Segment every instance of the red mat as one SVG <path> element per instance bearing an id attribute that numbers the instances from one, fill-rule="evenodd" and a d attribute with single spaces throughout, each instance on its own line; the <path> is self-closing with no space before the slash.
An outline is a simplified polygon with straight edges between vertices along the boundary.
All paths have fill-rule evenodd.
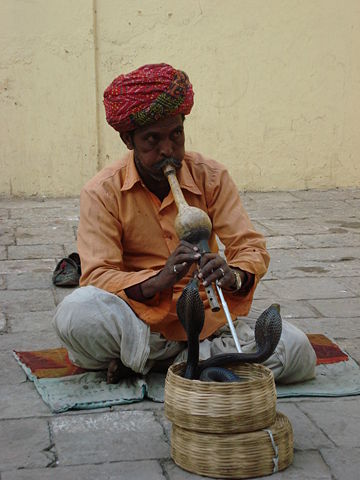
<path id="1" fill-rule="evenodd" d="M 71 363 L 68 357 L 67 350 L 63 348 L 50 349 L 35 351 L 14 351 L 20 362 L 30 369 L 32 374 L 39 378 L 54 378 L 75 375 L 88 371 Z M 342 351 L 339 347 L 323 334 L 307 334 L 308 337 L 317 355 L 317 364 L 330 364 L 348 360 L 348 355 Z"/>

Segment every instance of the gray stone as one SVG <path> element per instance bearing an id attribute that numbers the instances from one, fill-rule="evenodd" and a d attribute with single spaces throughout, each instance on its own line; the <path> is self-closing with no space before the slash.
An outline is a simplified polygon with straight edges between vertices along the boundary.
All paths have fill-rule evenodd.
<path id="1" fill-rule="evenodd" d="M 359 331 L 360 317 L 356 318 L 342 318 L 340 322 L 338 318 L 313 318 L 299 319 L 299 318 L 291 320 L 291 323 L 306 333 L 321 333 L 334 339 L 352 339 L 359 336 Z"/>
<path id="2" fill-rule="evenodd" d="M 297 201 L 298 197 L 291 192 L 247 192 L 247 196 L 254 201 L 255 201 L 257 205 L 268 205 L 273 203 L 276 197 L 276 204 L 280 203 L 284 203 Z"/>
<path id="3" fill-rule="evenodd" d="M 17 259 L 19 260 L 24 259 L 50 259 L 61 258 L 65 255 L 64 246 L 57 244 L 47 244 L 43 245 L 20 245 L 12 246 L 12 245 L 8 247 L 8 260 Z"/>
<path id="4" fill-rule="evenodd" d="M 347 247 L 360 246 L 360 235 L 350 232 L 343 228 L 337 227 L 339 228 L 334 228 L 334 231 L 329 233 L 316 235 L 311 234 L 305 235 L 297 235 L 295 239 L 304 246 L 314 248 L 343 247 Z"/>
<path id="5" fill-rule="evenodd" d="M 0 219 L 3 220 L 7 220 L 9 217 L 9 210 L 5 208 L 0 208 Z M 0 206 L 1 204 L 1 199 L 0 201 Z"/>
<path id="6" fill-rule="evenodd" d="M 360 342 L 359 327 L 357 331 L 353 338 L 348 338 L 338 339 L 337 341 L 340 347 L 344 350 L 360 365 Z M 359 325 L 360 321 L 360 317 L 359 317 L 355 320 L 357 320 L 357 325 Z M 345 334 L 342 336 L 344 337 L 347 335 Z"/>
<path id="7" fill-rule="evenodd" d="M 13 420 L 6 420 L 0 422 L 1 433 L 0 438 L 0 471 L 23 468 L 39 468 L 48 466 L 54 459 L 54 454 L 48 450 L 51 444 L 49 434 L 49 429 L 46 420 L 42 419 L 32 419 Z M 2 478 L 5 473 L 1 473 Z"/>
<path id="8" fill-rule="evenodd" d="M 55 219 L 62 219 L 66 221 L 72 220 L 79 221 L 79 209 L 72 207 L 61 207 L 51 206 L 53 207 L 41 208 L 37 207 L 33 208 L 28 208 L 26 211 L 26 217 L 30 217 L 36 219 L 41 222 L 47 222 L 52 221 Z M 11 209 L 11 219 L 24 219 L 24 212 L 20 209 Z"/>
<path id="9" fill-rule="evenodd" d="M 7 258 L 7 247 L 1 245 L 0 248 L 0 260 L 6 260 Z"/>
<path id="10" fill-rule="evenodd" d="M 160 466 L 157 461 L 146 461 L 126 462 L 121 462 L 97 465 L 87 465 L 64 467 L 41 469 L 21 470 L 3 473 L 1 479 L 6 480 L 72 480 L 76 479 L 97 480 L 165 480 Z"/>
<path id="11" fill-rule="evenodd" d="M 352 277 L 350 278 L 345 278 L 343 279 L 344 283 L 349 289 L 351 291 L 358 296 L 360 296 L 360 277 Z"/>
<path id="12" fill-rule="evenodd" d="M 53 309 L 55 305 L 54 298 L 51 290 L 43 290 L 36 289 L 32 290 L 19 291 L 13 290 L 0 290 L 0 304 L 2 304 L 5 313 L 12 314 L 24 312 L 41 311 L 48 311 Z"/>
<path id="13" fill-rule="evenodd" d="M 0 385 L 16 385 L 25 382 L 27 377 L 23 370 L 16 361 L 11 351 L 6 352 L 0 351 L 0 363 L 1 367 L 0 372 Z"/>
<path id="14" fill-rule="evenodd" d="M 57 225 L 42 227 L 18 227 L 16 233 L 17 245 L 23 245 L 42 244 L 53 243 L 58 244 L 61 239 L 67 238 L 69 242 L 72 239 L 74 234 L 71 226 L 66 221 L 66 225 Z"/>
<path id="15" fill-rule="evenodd" d="M 0 226 L 0 245 L 11 245 L 15 244 L 15 233 L 13 228 Z"/>
<path id="16" fill-rule="evenodd" d="M 9 314 L 8 318 L 9 326 L 9 331 L 13 333 L 28 332 L 34 333 L 46 330 L 53 332 L 52 319 L 54 314 L 54 310 L 47 311 L 33 312 L 28 312 L 13 314 Z"/>
<path id="17" fill-rule="evenodd" d="M 2 334 L 6 332 L 7 330 L 7 323 L 5 315 L 0 310 L 0 334 Z"/>
<path id="18" fill-rule="evenodd" d="M 1 274 L 0 277 L 0 290 L 2 290 L 6 289 L 6 279 L 5 275 Z"/>
<path id="19" fill-rule="evenodd" d="M 286 415 L 290 419 L 294 434 L 294 448 L 298 450 L 305 450 L 318 449 L 324 447 L 333 447 L 334 445 L 324 434 L 315 422 L 311 422 L 307 416 L 300 410 L 298 406 L 293 403 L 282 403 L 277 405 L 277 410 Z M 316 409 L 319 409 L 319 405 L 317 405 Z"/>
<path id="20" fill-rule="evenodd" d="M 352 189 L 342 189 L 320 190 L 315 189 L 313 190 L 302 190 L 292 191 L 293 196 L 299 199 L 304 200 L 311 201 L 322 204 L 326 204 L 328 201 L 335 200 L 339 201 L 353 198 Z"/>
<path id="21" fill-rule="evenodd" d="M 266 282 L 266 287 L 282 300 L 321 299 L 327 299 L 347 297 L 353 297 L 354 293 L 349 290 L 345 282 L 338 278 L 290 278 L 285 280 L 270 280 Z"/>
<path id="22" fill-rule="evenodd" d="M 345 318 L 354 317 L 358 317 L 360 310 L 360 301 L 358 297 L 354 298 L 339 299 L 309 300 L 310 304 L 325 317 Z"/>
<path id="23" fill-rule="evenodd" d="M 295 277 L 323 276 L 328 278 L 334 276 L 336 277 L 357 276 L 360 268 L 359 249 L 347 247 L 347 249 L 332 248 L 312 249 L 300 249 L 294 250 L 276 249 L 271 251 L 271 260 L 267 277 L 281 279 Z"/>
<path id="24" fill-rule="evenodd" d="M 0 274 L 5 274 L 14 273 L 18 274 L 32 272 L 38 272 L 46 274 L 47 273 L 52 272 L 55 266 L 55 259 L 40 259 L 36 260 L 10 260 L 0 261 Z"/>
<path id="25" fill-rule="evenodd" d="M 304 246 L 300 240 L 299 239 L 292 236 L 286 235 L 282 235 L 284 236 L 270 236 L 266 237 L 266 245 L 268 250 L 279 249 L 288 249 L 301 248 Z M 272 254 L 270 251 L 270 255 Z"/>
<path id="26" fill-rule="evenodd" d="M 267 284 L 269 283 L 266 281 L 260 281 L 256 288 L 254 298 L 259 299 L 268 299 L 273 297 L 274 296 L 272 290 L 268 288 Z"/>
<path id="27" fill-rule="evenodd" d="M 267 219 L 262 219 L 259 223 L 272 233 L 274 235 L 298 235 L 307 233 L 312 234 L 316 234 L 327 233 L 329 227 L 325 225 L 321 224 L 315 219 L 273 219 L 275 220 Z"/>
<path id="28" fill-rule="evenodd" d="M 360 448 L 347 448 L 345 449 L 333 448 L 331 449 L 321 449 L 321 454 L 326 463 L 328 464 L 331 469 L 332 473 L 335 480 L 359 480 L 360 464 Z"/>
<path id="29" fill-rule="evenodd" d="M 357 398 L 344 402 L 342 398 L 329 401 L 324 401 L 320 409 L 318 405 L 315 405 L 310 402 L 302 402 L 298 407 L 304 412 L 314 425 L 321 429 L 334 444 L 334 446 L 353 448 L 360 446 L 360 416 L 359 401 Z M 319 442 L 315 448 L 322 448 L 327 445 L 320 445 Z"/>
<path id="30" fill-rule="evenodd" d="M 8 290 L 23 290 L 44 289 L 48 289 L 52 287 L 51 273 L 47 271 L 45 272 L 38 272 L 16 273 L 10 273 L 6 275 L 6 282 Z"/>
<path id="31" fill-rule="evenodd" d="M 169 457 L 169 445 L 166 443 L 161 425 L 156 421 L 152 412 L 132 411 L 121 412 L 117 411 L 98 415 L 82 415 L 67 417 L 56 417 L 51 420 L 52 428 L 58 454 L 59 465 L 105 462 L 127 460 L 142 460 Z"/>
<path id="32" fill-rule="evenodd" d="M 23 351 L 28 351 L 39 350 L 51 348 L 56 348 L 61 346 L 60 341 L 53 330 L 43 331 L 42 330 L 40 335 L 38 330 L 29 330 L 28 332 L 10 333 L 6 333 L 0 336 L 0 351 L 11 352 L 12 350 Z"/>
<path id="33" fill-rule="evenodd" d="M 51 415 L 49 407 L 44 403 L 32 382 L 27 381 L 16 385 L 12 384 L 8 385 L 1 385 L 0 408 L 0 420 L 15 418 L 23 418 L 21 419 L 37 416 L 44 416 Z M 18 366 L 19 370 L 22 367 Z"/>
<path id="34" fill-rule="evenodd" d="M 251 308 L 251 310 L 255 315 L 259 315 L 268 307 L 273 303 L 280 303 L 281 309 L 281 315 L 283 319 L 289 320 L 295 318 L 313 318 L 315 313 L 314 309 L 313 309 L 304 301 L 281 300 L 280 296 L 272 294 L 269 299 L 255 299 Z"/>

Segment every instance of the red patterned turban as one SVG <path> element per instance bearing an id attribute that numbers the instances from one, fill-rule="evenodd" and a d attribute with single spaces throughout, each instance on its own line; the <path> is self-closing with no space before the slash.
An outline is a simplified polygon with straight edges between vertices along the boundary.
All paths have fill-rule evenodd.
<path id="1" fill-rule="evenodd" d="M 138 127 L 144 126 L 163 118 L 180 114 L 188 115 L 193 105 L 193 91 L 192 86 L 185 72 L 175 69 L 169 65 L 162 63 L 145 65 L 127 74 L 118 76 L 106 89 L 104 93 L 104 102 L 107 122 L 116 130 L 120 132 L 130 131 Z"/>

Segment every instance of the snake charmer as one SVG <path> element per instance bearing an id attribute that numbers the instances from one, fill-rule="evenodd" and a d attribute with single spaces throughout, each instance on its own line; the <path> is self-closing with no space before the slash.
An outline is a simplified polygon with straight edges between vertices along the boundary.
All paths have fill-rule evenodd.
<path id="1" fill-rule="evenodd" d="M 227 302 L 243 352 L 252 352 L 256 347 L 254 336 L 255 319 L 250 310 L 257 285 L 267 271 L 269 256 L 263 235 L 256 231 L 244 208 L 236 186 L 226 168 L 220 163 L 199 153 L 185 150 L 184 120 L 193 107 L 194 97 L 193 88 L 186 73 L 163 63 L 145 65 L 131 72 L 118 76 L 104 91 L 104 102 L 107 121 L 118 133 L 129 151 L 124 157 L 103 169 L 83 187 L 80 198 L 80 219 L 77 239 L 82 271 L 79 287 L 59 304 L 54 317 L 54 326 L 73 363 L 81 367 L 94 370 L 107 370 L 107 383 L 116 383 L 126 376 L 164 370 L 172 363 L 186 360 L 186 333 L 176 313 L 176 304 L 184 288 L 195 275 L 199 279 L 201 297 L 205 310 L 204 324 L 200 334 L 200 360 L 222 353 L 236 353 L 236 348 L 223 311 L 213 312 L 204 289 L 216 281 L 220 285 Z M 306 334 L 284 320 L 280 340 L 273 354 L 263 363 L 273 371 L 276 382 L 289 383 L 314 378 L 316 358 Z M 206 212 L 213 224 L 209 244 L 211 252 L 201 253 L 196 245 L 178 238 L 174 226 L 177 210 L 171 190 L 162 169 L 164 162 L 170 157 L 175 164 L 178 181 L 187 203 Z M 219 255 L 218 238 L 224 246 L 224 255 Z"/>

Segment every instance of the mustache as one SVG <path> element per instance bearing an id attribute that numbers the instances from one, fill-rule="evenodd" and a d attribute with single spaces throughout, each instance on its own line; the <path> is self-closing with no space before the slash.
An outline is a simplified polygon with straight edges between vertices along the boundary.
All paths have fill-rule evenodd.
<path id="1" fill-rule="evenodd" d="M 166 158 L 165 158 L 159 162 L 153 165 L 154 170 L 158 171 L 162 171 L 163 167 L 169 164 L 175 167 L 175 169 L 180 169 L 181 167 L 181 161 L 180 161 L 177 159 L 172 157 L 168 157 Z"/>

